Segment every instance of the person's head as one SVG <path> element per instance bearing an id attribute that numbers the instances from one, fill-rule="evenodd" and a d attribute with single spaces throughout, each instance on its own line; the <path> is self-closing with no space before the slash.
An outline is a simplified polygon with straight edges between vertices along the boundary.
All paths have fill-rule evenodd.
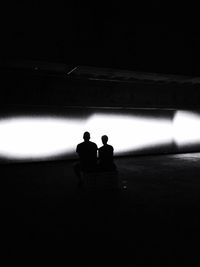
<path id="1" fill-rule="evenodd" d="M 108 140 L 108 136 L 106 135 L 104 135 L 100 138 L 102 139 L 102 142 L 105 146 L 107 144 Z"/>
<path id="2" fill-rule="evenodd" d="M 90 133 L 88 132 L 84 132 L 83 138 L 85 142 L 86 140 L 86 142 L 90 140 Z"/>

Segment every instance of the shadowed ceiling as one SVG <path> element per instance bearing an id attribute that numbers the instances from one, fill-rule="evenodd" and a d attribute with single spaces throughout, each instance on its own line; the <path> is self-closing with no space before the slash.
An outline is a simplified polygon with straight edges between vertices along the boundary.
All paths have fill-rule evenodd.
<path id="1" fill-rule="evenodd" d="M 133 7 L 125 7 L 116 3 L 105 6 L 99 5 L 87 6 L 75 4 L 68 4 L 62 5 L 57 2 L 53 4 L 41 3 L 43 1 L 29 1 L 17 3 L 11 3 L 7 2 L 1 9 L 3 16 L 1 26 L 1 46 L 0 55 L 1 59 L 22 60 L 39 60 L 53 62 L 63 63 L 71 65 L 83 65 L 100 67 L 126 69 L 136 71 L 198 76 L 200 73 L 200 54 L 199 50 L 200 42 L 200 31 L 197 23 L 189 24 L 182 21 L 178 23 L 163 23 L 160 19 L 153 23 L 148 20 L 144 20 L 145 14 L 143 11 L 143 16 L 136 20 L 137 9 Z M 162 9 L 156 10 L 157 6 L 151 6 L 152 9 L 162 16 Z M 146 7 L 146 12 L 151 7 Z"/>

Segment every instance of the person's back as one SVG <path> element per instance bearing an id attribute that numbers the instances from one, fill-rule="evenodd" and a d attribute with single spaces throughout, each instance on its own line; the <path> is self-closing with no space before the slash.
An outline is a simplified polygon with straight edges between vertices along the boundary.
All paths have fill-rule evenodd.
<path id="1" fill-rule="evenodd" d="M 89 171 L 95 169 L 97 162 L 97 145 L 94 143 L 88 140 L 89 141 L 85 141 L 77 145 L 77 147 L 76 152 L 78 153 L 80 161 L 82 171 Z"/>
<path id="2" fill-rule="evenodd" d="M 113 161 L 113 154 L 114 150 L 112 146 L 107 144 L 108 138 L 105 134 L 102 138 L 103 146 L 99 148 L 99 164 L 100 170 L 107 171 L 116 170 L 116 167 Z"/>
<path id="3" fill-rule="evenodd" d="M 98 149 L 96 144 L 90 141 L 90 134 L 89 132 L 85 132 L 83 136 L 84 142 L 81 143 L 77 145 L 76 152 L 78 153 L 80 161 L 80 164 L 81 170 L 86 171 L 94 170 L 96 168 L 97 160 L 97 149 Z"/>
<path id="4" fill-rule="evenodd" d="M 110 145 L 106 145 L 99 148 L 99 160 L 103 163 L 112 163 L 113 161 L 113 147 Z"/>

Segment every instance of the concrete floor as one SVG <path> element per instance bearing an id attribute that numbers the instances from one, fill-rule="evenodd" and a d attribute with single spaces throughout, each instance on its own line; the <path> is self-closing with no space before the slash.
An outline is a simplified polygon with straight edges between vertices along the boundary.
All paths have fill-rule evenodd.
<path id="1" fill-rule="evenodd" d="M 113 266 L 117 263 L 121 266 L 137 266 L 143 264 L 189 264 L 200 263 L 199 245 L 200 235 L 200 153 L 190 153 L 190 154 L 132 157 L 115 159 L 119 170 L 120 186 L 120 191 L 101 191 L 88 192 L 77 188 L 77 182 L 73 172 L 73 162 L 69 161 L 1 165 L 1 203 L 2 207 L 1 230 L 2 254 L 8 263 L 12 261 L 22 263 L 29 267 L 30 263 L 53 262 L 58 266 L 60 261 L 75 267 L 77 262 L 83 266 L 101 264 L 101 266 Z"/>

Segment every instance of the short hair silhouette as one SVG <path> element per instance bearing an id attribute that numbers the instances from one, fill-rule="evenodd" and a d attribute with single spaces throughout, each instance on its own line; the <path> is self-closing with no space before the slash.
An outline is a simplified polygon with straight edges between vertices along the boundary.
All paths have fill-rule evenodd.
<path id="1" fill-rule="evenodd" d="M 107 144 L 108 140 L 108 136 L 106 135 L 104 135 L 101 137 L 102 141 L 102 142 L 104 145 Z"/>
<path id="2" fill-rule="evenodd" d="M 116 167 L 113 161 L 113 152 L 114 150 L 112 146 L 108 144 L 107 145 L 108 140 L 108 136 L 107 135 L 103 135 L 101 138 L 103 145 L 103 146 L 98 149 L 99 153 L 99 170 L 102 171 L 115 171 L 116 169 Z"/>
<path id="3" fill-rule="evenodd" d="M 76 151 L 79 157 L 79 161 L 78 163 L 74 165 L 74 170 L 79 180 L 79 185 L 81 185 L 82 181 L 82 176 L 81 172 L 92 172 L 96 170 L 97 168 L 97 152 L 98 148 L 96 144 L 95 143 L 90 141 L 90 134 L 87 130 L 83 135 L 84 142 L 79 143 L 76 148 Z"/>
<path id="4" fill-rule="evenodd" d="M 84 131 L 83 138 L 85 141 L 89 141 L 90 139 L 90 133 L 86 131 L 85 133 Z"/>

